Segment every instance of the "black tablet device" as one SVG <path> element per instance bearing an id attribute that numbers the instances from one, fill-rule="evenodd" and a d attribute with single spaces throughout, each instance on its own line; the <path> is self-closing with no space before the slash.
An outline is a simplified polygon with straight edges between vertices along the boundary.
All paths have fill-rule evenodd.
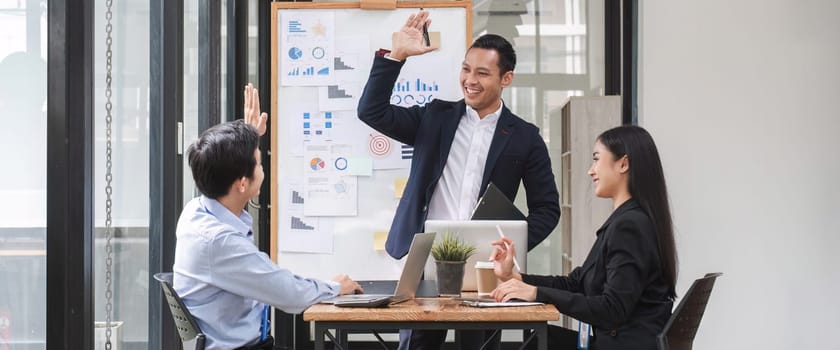
<path id="1" fill-rule="evenodd" d="M 471 217 L 472 220 L 526 220 L 526 217 L 496 185 L 490 182 L 484 194 L 478 201 Z"/>

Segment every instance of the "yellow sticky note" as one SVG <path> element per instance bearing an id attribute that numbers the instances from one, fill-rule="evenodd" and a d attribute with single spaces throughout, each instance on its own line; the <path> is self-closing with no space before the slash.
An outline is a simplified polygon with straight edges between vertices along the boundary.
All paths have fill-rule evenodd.
<path id="1" fill-rule="evenodd" d="M 373 249 L 376 251 L 380 251 L 385 250 L 385 244 L 388 234 L 388 232 L 382 231 L 377 231 L 375 232 L 374 233 L 374 245 Z"/>
<path id="2" fill-rule="evenodd" d="M 407 183 L 408 178 L 398 178 L 394 180 L 394 190 L 395 198 L 401 198 L 402 196 Z"/>

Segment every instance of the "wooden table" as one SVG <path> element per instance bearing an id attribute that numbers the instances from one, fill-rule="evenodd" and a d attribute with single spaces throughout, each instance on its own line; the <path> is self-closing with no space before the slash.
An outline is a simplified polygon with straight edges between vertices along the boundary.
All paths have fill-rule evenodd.
<path id="1" fill-rule="evenodd" d="M 547 321 L 559 320 L 560 314 L 553 305 L 517 307 L 478 308 L 460 305 L 460 301 L 449 298 L 419 298 L 382 308 L 344 308 L 326 304 L 316 304 L 307 309 L 303 315 L 304 320 L 312 322 L 315 328 L 315 350 L 323 350 L 325 335 L 336 343 L 337 348 L 346 349 L 346 330 L 405 329 L 443 329 L 466 330 L 513 329 L 534 330 L 530 337 L 524 340 L 523 347 L 536 335 L 538 342 L 538 349 L 543 350 L 547 349 Z M 327 331 L 335 328 L 338 339 Z M 475 297 L 466 292 L 464 297 Z"/>

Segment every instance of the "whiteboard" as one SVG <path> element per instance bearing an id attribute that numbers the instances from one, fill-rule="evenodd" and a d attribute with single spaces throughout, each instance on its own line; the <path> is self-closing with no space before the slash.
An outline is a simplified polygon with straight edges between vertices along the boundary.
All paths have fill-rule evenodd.
<path id="1" fill-rule="evenodd" d="M 408 161 L 392 157 L 406 150 L 393 140 L 390 146 L 391 163 L 363 153 L 376 151 L 376 133 L 358 120 L 354 103 L 350 111 L 330 108 L 348 108 L 347 103 L 330 97 L 352 95 L 357 99 L 368 76 L 375 51 L 381 48 L 391 48 L 391 33 L 400 29 L 409 15 L 422 7 L 430 12 L 432 22 L 429 32 L 440 32 L 441 47 L 437 51 L 418 57 L 409 58 L 396 85 L 392 103 L 407 105 L 420 104 L 425 96 L 400 95 L 397 85 L 433 91 L 426 96 L 448 100 L 462 99 L 457 76 L 470 38 L 471 3 L 466 1 L 439 3 L 399 3 L 396 10 L 361 10 L 358 3 L 272 3 L 272 128 L 271 153 L 272 161 L 271 206 L 272 258 L 281 266 L 303 276 L 329 279 L 343 272 L 357 280 L 398 279 L 403 263 L 390 257 L 384 250 L 374 250 L 374 232 L 389 232 L 399 199 L 395 194 L 395 180 L 408 178 Z M 346 149 L 340 147 L 328 157 L 314 156 L 321 145 L 346 146 L 353 164 L 364 164 L 355 161 L 368 159 L 379 165 L 396 164 L 405 168 L 371 170 L 370 176 L 353 176 L 356 181 L 342 181 L 342 190 L 356 191 L 355 212 L 340 204 L 349 201 L 344 192 L 334 201 L 317 204 L 316 181 L 310 179 L 311 173 L 345 166 L 341 154 Z M 332 72 L 315 64 L 324 59 L 333 59 Z M 339 72 L 339 67 L 352 68 L 355 72 Z M 310 253 L 310 248 L 323 251 Z M 331 79 L 327 73 L 336 74 Z"/>

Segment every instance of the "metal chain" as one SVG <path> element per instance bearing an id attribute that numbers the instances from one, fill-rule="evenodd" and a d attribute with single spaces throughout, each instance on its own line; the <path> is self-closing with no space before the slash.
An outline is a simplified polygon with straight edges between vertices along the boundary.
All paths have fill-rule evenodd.
<path id="1" fill-rule="evenodd" d="M 111 100 L 112 94 L 112 8 L 113 0 L 106 0 L 106 12 L 105 16 L 106 20 L 106 38 L 105 42 L 106 50 L 106 71 L 105 92 L 106 102 L 105 106 L 106 116 L 106 171 L 105 176 L 106 184 L 105 191 L 106 197 L 105 206 L 105 235 L 106 239 L 105 248 L 106 255 L 105 288 L 105 296 L 106 302 L 105 306 L 106 328 L 105 333 L 106 337 L 105 350 L 112 350 L 112 344 L 111 339 L 112 333 L 111 326 L 113 306 L 112 301 L 112 276 L 113 250 L 111 242 L 113 237 L 112 222 L 112 138 L 112 104 Z"/>

